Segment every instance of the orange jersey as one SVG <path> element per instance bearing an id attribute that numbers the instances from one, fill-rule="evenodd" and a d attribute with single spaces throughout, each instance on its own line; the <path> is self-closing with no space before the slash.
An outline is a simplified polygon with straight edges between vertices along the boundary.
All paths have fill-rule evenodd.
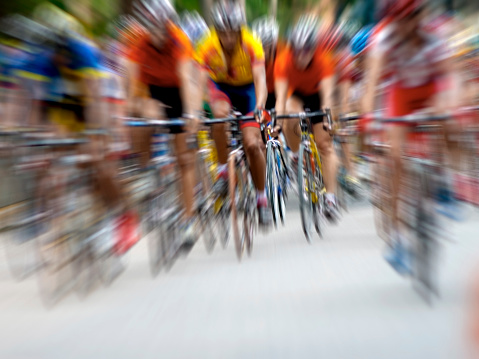
<path id="1" fill-rule="evenodd" d="M 140 65 L 140 71 L 139 80 L 145 84 L 163 87 L 180 87 L 180 81 L 177 68 L 180 61 L 193 58 L 193 49 L 190 40 L 183 31 L 171 22 L 167 27 L 168 39 L 161 49 L 157 49 L 152 43 L 149 35 L 145 34 L 139 38 L 129 51 L 129 59 Z"/>
<path id="2" fill-rule="evenodd" d="M 266 77 L 267 87 L 268 93 L 274 93 L 275 89 L 274 84 L 274 69 L 276 60 L 280 53 L 285 50 L 285 46 L 283 43 L 279 42 L 277 45 L 276 49 L 276 53 L 274 59 L 265 63 Z"/>
<path id="3" fill-rule="evenodd" d="M 295 67 L 294 62 L 293 54 L 292 50 L 288 47 L 278 55 L 275 63 L 274 72 L 274 76 L 275 80 L 287 80 L 289 89 L 288 92 L 290 95 L 296 91 L 304 95 L 311 95 L 318 92 L 321 80 L 330 76 L 334 75 L 334 62 L 330 53 L 323 52 L 318 49 L 314 55 L 311 64 L 305 70 L 300 70 Z"/>

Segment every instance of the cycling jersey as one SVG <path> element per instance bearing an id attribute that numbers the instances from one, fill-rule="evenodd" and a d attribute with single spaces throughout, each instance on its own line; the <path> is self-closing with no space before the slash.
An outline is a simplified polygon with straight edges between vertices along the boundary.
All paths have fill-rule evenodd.
<path id="1" fill-rule="evenodd" d="M 384 27 L 382 31 L 378 33 L 371 50 L 374 55 L 380 55 L 385 57 L 385 72 L 390 74 L 393 86 L 400 86 L 404 88 L 411 88 L 423 86 L 436 80 L 438 75 L 437 63 L 445 59 L 448 55 L 445 46 L 437 38 L 430 34 L 423 32 L 420 33 L 424 43 L 420 48 L 414 47 L 408 42 L 401 39 L 398 34 L 397 24 L 390 24 Z"/>
<path id="2" fill-rule="evenodd" d="M 180 28 L 170 22 L 167 26 L 168 41 L 159 49 L 153 45 L 149 34 L 144 34 L 138 38 L 136 42 L 130 49 L 128 58 L 139 65 L 140 73 L 139 80 L 145 84 L 163 87 L 180 87 L 180 79 L 177 69 L 178 65 L 181 61 L 193 58 L 193 49 L 189 39 Z"/>
<path id="3" fill-rule="evenodd" d="M 207 70 L 214 82 L 235 86 L 243 86 L 253 83 L 253 76 L 252 67 L 259 65 L 264 65 L 264 54 L 262 46 L 259 40 L 255 38 L 248 28 L 242 28 L 241 33 L 241 42 L 235 50 L 233 54 L 229 68 L 216 31 L 212 30 L 210 34 L 200 43 L 196 52 L 196 58 L 199 64 Z"/>
<path id="4" fill-rule="evenodd" d="M 276 81 L 281 80 L 286 80 L 289 86 L 288 93 L 289 97 L 295 91 L 307 96 L 319 92 L 320 83 L 323 79 L 334 75 L 334 63 L 330 53 L 326 53 L 318 49 L 314 55 L 311 63 L 306 69 L 302 70 L 297 69 L 294 64 L 294 56 L 291 48 L 287 48 L 279 54 L 275 63 L 274 74 Z"/>
<path id="5" fill-rule="evenodd" d="M 68 102 L 71 97 L 85 97 L 85 89 L 82 82 L 85 76 L 102 77 L 102 71 L 99 50 L 90 43 L 77 38 L 69 38 L 65 46 L 68 53 L 66 62 L 63 66 L 59 66 L 54 63 L 55 51 L 48 49 L 44 49 L 31 57 L 31 61 L 27 62 L 17 73 L 21 77 L 37 81 L 43 83 L 41 95 L 35 99 L 60 102 L 64 100 Z"/>

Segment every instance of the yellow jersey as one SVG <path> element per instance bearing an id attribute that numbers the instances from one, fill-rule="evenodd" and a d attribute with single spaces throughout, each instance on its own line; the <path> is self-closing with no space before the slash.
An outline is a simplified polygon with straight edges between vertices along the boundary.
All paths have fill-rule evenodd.
<path id="1" fill-rule="evenodd" d="M 234 86 L 240 86 L 253 83 L 253 75 L 252 70 L 254 66 L 259 65 L 264 66 L 264 54 L 261 42 L 244 26 L 241 31 L 241 40 L 234 52 L 231 59 L 230 68 L 228 69 L 226 59 L 217 34 L 214 29 L 201 41 L 197 48 L 195 57 L 198 63 L 209 72 L 210 77 L 214 82 L 226 84 Z"/>

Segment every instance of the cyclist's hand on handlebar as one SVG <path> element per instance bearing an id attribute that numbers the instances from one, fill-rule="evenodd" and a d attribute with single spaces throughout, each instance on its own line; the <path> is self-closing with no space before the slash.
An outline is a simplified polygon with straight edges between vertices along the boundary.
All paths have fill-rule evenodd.
<path id="1" fill-rule="evenodd" d="M 193 115 L 189 116 L 185 116 L 184 120 L 186 123 L 186 131 L 191 135 L 196 135 L 196 134 L 198 131 L 200 124 L 200 120 L 198 116 Z"/>
<path id="2" fill-rule="evenodd" d="M 257 123 L 266 123 L 270 122 L 271 118 L 270 113 L 266 110 L 261 108 L 257 108 L 254 112 L 255 120 L 256 118 Z"/>
<path id="3" fill-rule="evenodd" d="M 274 128 L 271 131 L 271 136 L 275 138 L 277 138 L 282 131 L 282 126 L 280 124 L 276 124 Z"/>

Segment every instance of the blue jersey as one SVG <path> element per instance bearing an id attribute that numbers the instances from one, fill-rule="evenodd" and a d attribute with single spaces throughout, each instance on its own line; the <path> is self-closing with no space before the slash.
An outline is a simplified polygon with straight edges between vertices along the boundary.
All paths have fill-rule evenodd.
<path id="1" fill-rule="evenodd" d="M 94 45 L 84 40 L 73 38 L 69 38 L 61 51 L 64 58 L 61 65 L 54 60 L 58 54 L 54 49 L 39 49 L 37 53 L 20 69 L 17 72 L 21 77 L 35 82 L 42 88 L 37 92 L 36 99 L 40 100 L 60 102 L 68 98 L 81 98 L 85 96 L 85 86 L 82 86 L 82 82 L 85 77 L 100 77 L 102 73 L 100 52 Z"/>

